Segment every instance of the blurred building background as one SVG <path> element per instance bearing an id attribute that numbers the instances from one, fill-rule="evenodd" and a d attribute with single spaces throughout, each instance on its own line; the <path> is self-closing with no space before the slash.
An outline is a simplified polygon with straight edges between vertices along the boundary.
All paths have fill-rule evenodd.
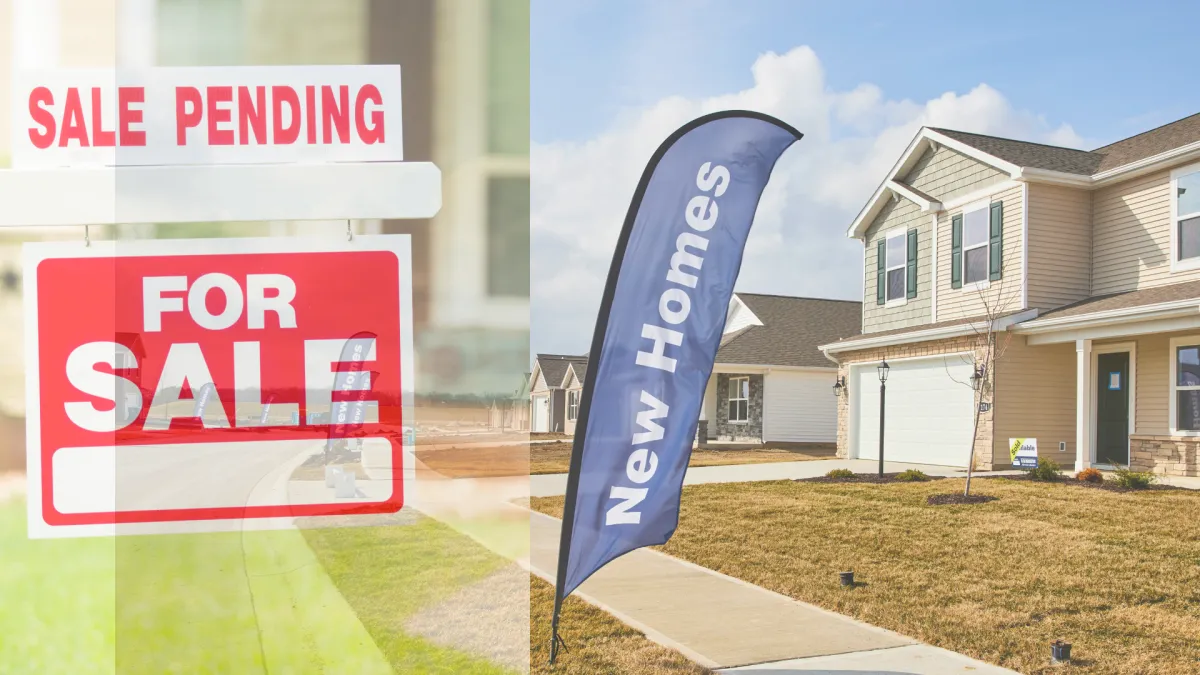
<path id="1" fill-rule="evenodd" d="M 486 422 L 495 396 L 511 396 L 523 383 L 529 351 L 529 0 L 0 0 L 0 93 L 0 166 L 9 167 L 13 70 L 23 68 L 357 64 L 400 64 L 402 68 L 405 160 L 435 162 L 443 171 L 443 209 L 432 221 L 365 221 L 352 224 L 359 233 L 409 233 L 413 240 L 414 315 L 417 362 L 418 423 L 453 426 Z M 21 299 L 20 243 L 31 240 L 83 240 L 82 228 L 0 229 L 0 432 L 4 450 L 24 450 L 18 439 L 24 414 L 23 309 Z M 256 223 L 130 224 L 106 230 L 91 228 L 92 238 L 326 235 L 344 234 L 345 221 Z"/>

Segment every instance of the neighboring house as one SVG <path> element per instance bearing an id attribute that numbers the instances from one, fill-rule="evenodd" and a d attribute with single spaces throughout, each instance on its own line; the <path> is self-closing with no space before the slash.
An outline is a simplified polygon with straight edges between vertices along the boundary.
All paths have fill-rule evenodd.
<path id="1" fill-rule="evenodd" d="M 504 431 L 528 431 L 530 407 L 529 402 L 531 373 L 524 373 L 521 386 L 511 396 L 493 399 L 489 411 L 489 428 Z"/>
<path id="2" fill-rule="evenodd" d="M 587 359 L 569 361 L 568 368 L 563 380 L 564 400 L 564 429 L 566 433 L 574 435 L 579 413 L 584 382 L 586 381 Z"/>
<path id="3" fill-rule="evenodd" d="M 880 383 L 875 369 L 882 358 L 889 360 L 884 459 L 965 467 L 970 452 L 978 467 L 1010 467 L 1009 439 L 1036 437 L 1040 456 L 1075 468 L 1124 466 L 1174 475 L 1198 475 L 1200 438 L 1200 114 L 1091 151 L 1083 151 L 935 128 L 922 128 L 850 227 L 849 236 L 863 241 L 865 282 L 862 335 L 825 344 L 823 350 L 839 363 L 846 386 L 839 404 L 839 455 L 852 458 L 878 457 Z M 975 445 L 971 444 L 975 400 L 971 377 L 978 370 L 992 380 Z M 980 344 L 991 318 L 1004 354 L 983 373 Z"/>
<path id="4" fill-rule="evenodd" d="M 833 443 L 836 439 L 837 422 L 836 401 L 831 392 L 838 373 L 818 348 L 823 343 L 859 333 L 861 302 L 740 293 L 733 294 L 713 372 L 705 390 L 697 436 L 700 442 L 723 441 L 742 443 Z"/>
<path id="5" fill-rule="evenodd" d="M 833 443 L 837 436 L 837 402 L 832 394 L 838 369 L 823 355 L 818 345 L 860 332 L 861 302 L 738 293 L 732 297 L 712 377 L 706 386 L 696 435 L 699 442 L 762 443 Z M 586 357 L 539 355 L 545 387 L 535 381 L 532 401 L 534 430 L 538 430 L 539 406 L 551 408 L 544 418 L 573 434 L 588 364 Z M 560 382 L 558 390 L 550 385 Z"/>
<path id="6" fill-rule="evenodd" d="M 573 433 L 587 360 L 587 356 L 577 356 L 538 354 L 531 373 L 530 408 L 531 432 L 548 432 Z M 568 392 L 575 407 L 568 409 Z M 567 392 L 568 377 L 572 378 L 572 389 Z"/>

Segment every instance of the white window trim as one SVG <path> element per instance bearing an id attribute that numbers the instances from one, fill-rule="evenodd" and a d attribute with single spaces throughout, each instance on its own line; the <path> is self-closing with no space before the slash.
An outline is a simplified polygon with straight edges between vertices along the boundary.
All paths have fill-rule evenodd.
<path id="1" fill-rule="evenodd" d="M 728 378 L 728 383 L 733 383 L 735 381 L 746 380 L 747 398 L 730 398 L 728 394 L 728 384 L 726 390 L 726 409 L 728 415 L 728 404 L 737 401 L 747 401 L 747 419 L 741 420 L 735 420 L 730 417 L 727 421 L 731 424 L 748 424 L 749 420 L 749 396 L 748 392 L 750 376 L 736 376 Z M 738 389 L 740 394 L 741 389 L 740 386 Z"/>
<path id="2" fill-rule="evenodd" d="M 1177 375 L 1178 369 L 1177 350 L 1179 346 L 1200 345 L 1200 335 L 1190 335 L 1171 339 L 1169 345 L 1169 380 L 1168 384 L 1169 398 L 1169 417 L 1168 421 L 1169 435 L 1176 436 L 1200 436 L 1200 431 L 1186 430 L 1180 430 L 1176 428 L 1177 418 Z"/>
<path id="3" fill-rule="evenodd" d="M 1200 212 L 1184 214 L 1178 213 L 1178 198 L 1177 191 L 1179 178 L 1185 175 L 1200 172 L 1200 163 L 1196 163 L 1173 170 L 1170 175 L 1170 259 L 1172 272 L 1200 269 L 1200 256 L 1181 260 L 1179 258 L 1178 226 L 1181 220 L 1200 216 Z"/>
<path id="4" fill-rule="evenodd" d="M 907 277 L 907 228 L 896 228 L 885 234 L 884 257 L 884 287 L 885 307 L 894 307 L 906 305 L 908 300 Z M 896 238 L 904 238 L 905 252 L 901 266 L 889 267 L 887 263 L 887 253 L 889 241 Z M 904 269 L 905 271 L 902 291 L 899 298 L 892 300 L 888 299 L 889 293 L 888 283 L 890 274 L 894 269 Z"/>
<path id="5" fill-rule="evenodd" d="M 990 285 L 990 251 L 986 251 L 990 245 L 990 225 L 988 235 L 983 244 L 967 247 L 965 242 L 966 236 L 966 213 L 982 210 L 986 212 L 990 221 L 990 205 L 994 200 L 990 198 L 966 205 L 961 209 L 962 223 L 962 243 L 960 265 L 960 271 L 962 282 L 960 291 L 975 291 L 987 289 Z M 966 269 L 967 251 L 976 249 L 983 248 L 987 254 L 988 268 L 988 274 L 980 281 L 967 283 L 966 278 Z"/>
<path id="6" fill-rule="evenodd" d="M 1093 346 L 1091 352 L 1092 387 L 1089 397 L 1091 410 L 1090 419 L 1091 428 L 1088 466 L 1097 466 L 1097 443 L 1099 427 L 1097 391 L 1100 381 L 1100 374 L 1098 366 L 1098 356 L 1102 354 L 1129 352 L 1129 370 L 1125 386 L 1128 393 L 1128 434 L 1131 436 L 1136 433 L 1136 400 L 1137 396 L 1136 381 L 1137 342 L 1123 342 Z M 1128 447 L 1127 452 L 1132 453 L 1132 447 Z"/>
<path id="7" fill-rule="evenodd" d="M 567 421 L 576 421 L 578 418 L 578 410 L 580 402 L 580 392 L 575 390 L 567 391 Z"/>

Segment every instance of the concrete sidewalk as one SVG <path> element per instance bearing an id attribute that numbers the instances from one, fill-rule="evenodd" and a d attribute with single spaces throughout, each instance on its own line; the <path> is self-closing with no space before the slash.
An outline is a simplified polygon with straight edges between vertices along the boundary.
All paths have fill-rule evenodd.
<path id="1" fill-rule="evenodd" d="M 923 645 L 910 638 L 813 606 L 649 549 L 640 549 L 614 560 L 590 578 L 575 593 L 645 634 L 649 639 L 677 650 L 697 663 L 710 668 L 734 668 L 762 663 L 755 669 L 762 672 L 805 672 L 804 660 L 820 657 L 819 671 L 912 673 L 994 675 L 1011 675 L 1011 671 Z M 553 584 L 561 521 L 533 511 L 530 516 L 530 570 Z M 906 661 L 904 670 L 864 670 L 860 667 L 886 662 L 886 650 L 903 649 L 916 650 L 922 667 L 915 669 Z M 561 627 L 564 639 L 571 644 L 571 625 Z"/>
<path id="2" fill-rule="evenodd" d="M 701 467 L 690 467 L 685 476 L 684 485 L 712 483 L 731 483 L 778 480 L 790 480 L 823 476 L 832 469 L 846 468 L 858 473 L 869 473 L 877 470 L 878 464 L 875 460 L 852 460 L 830 459 L 792 462 L 764 463 Z M 530 495 L 536 497 L 565 495 L 567 474 L 546 474 L 530 476 Z M 965 470 L 951 467 L 893 462 L 886 462 L 885 471 L 889 473 L 915 469 L 932 476 L 966 477 Z M 991 476 L 1021 473 L 1018 471 L 975 472 L 975 476 Z"/>

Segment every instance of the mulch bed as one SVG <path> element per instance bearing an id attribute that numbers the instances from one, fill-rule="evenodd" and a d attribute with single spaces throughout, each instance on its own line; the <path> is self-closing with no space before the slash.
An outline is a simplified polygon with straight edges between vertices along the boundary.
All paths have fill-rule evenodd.
<path id="1" fill-rule="evenodd" d="M 958 504 L 979 504 L 998 500 L 998 497 L 978 494 L 966 495 L 959 493 L 952 494 L 940 494 L 930 495 L 927 499 L 927 504 L 932 506 Z"/>
<path id="2" fill-rule="evenodd" d="M 897 480 L 898 473 L 885 473 L 882 477 L 875 473 L 870 474 L 855 474 L 851 477 L 841 477 L 833 478 L 826 476 L 822 476 L 809 478 L 795 479 L 795 482 L 834 483 L 861 483 L 876 484 L 893 483 L 924 482 L 926 481 Z M 926 480 L 939 480 L 945 477 L 941 476 L 929 476 Z"/>
<path id="3" fill-rule="evenodd" d="M 1142 488 L 1131 488 L 1118 486 L 1109 479 L 1102 483 L 1092 483 L 1065 476 L 1058 481 L 1037 481 L 1026 475 L 988 476 L 977 475 L 976 478 L 1003 479 L 1025 482 L 1032 482 L 1058 484 L 1076 487 L 1099 489 L 1108 491 L 1121 493 L 1151 491 L 1175 491 L 1188 489 L 1183 487 L 1156 483 Z"/>

